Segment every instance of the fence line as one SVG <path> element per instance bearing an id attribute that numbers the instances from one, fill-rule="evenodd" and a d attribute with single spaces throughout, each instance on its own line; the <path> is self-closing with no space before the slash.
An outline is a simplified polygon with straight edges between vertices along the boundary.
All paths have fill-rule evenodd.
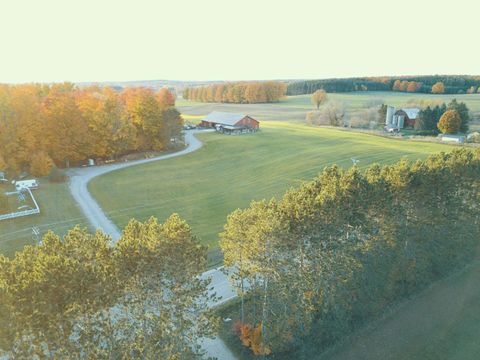
<path id="1" fill-rule="evenodd" d="M 40 213 L 40 209 L 37 202 L 29 188 L 24 189 L 28 192 L 30 196 L 35 206 L 35 208 L 33 209 L 27 210 L 1 215 L 0 216 L 0 221 L 10 219 L 27 216 L 31 215 L 38 214 Z M 13 193 L 9 193 L 9 195 L 11 195 L 20 192 L 15 192 Z"/>

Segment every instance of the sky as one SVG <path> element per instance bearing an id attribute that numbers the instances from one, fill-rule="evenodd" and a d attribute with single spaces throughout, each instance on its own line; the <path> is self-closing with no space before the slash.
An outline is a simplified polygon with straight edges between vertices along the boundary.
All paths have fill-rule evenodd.
<path id="1" fill-rule="evenodd" d="M 434 1 L 428 0 L 327 0 L 151 0 L 0 0 L 0 82 L 14 83 L 31 82 L 156 80 L 240 80 L 322 78 L 385 75 L 456 74 L 480 75 L 479 0 Z"/>

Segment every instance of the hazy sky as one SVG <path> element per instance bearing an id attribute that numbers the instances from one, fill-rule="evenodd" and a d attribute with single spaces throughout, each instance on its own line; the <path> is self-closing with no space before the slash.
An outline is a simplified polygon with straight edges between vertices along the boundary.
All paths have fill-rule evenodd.
<path id="1" fill-rule="evenodd" d="M 290 78 L 319 78 L 376 75 L 451 74 L 480 74 L 480 7 L 477 0 L 434 1 L 428 0 L 363 0 L 275 0 L 159 0 L 155 1 L 139 0 L 126 1 L 118 0 L 0 0 L 0 82 L 26 82 L 172 79 L 187 80 L 232 80 Z"/>

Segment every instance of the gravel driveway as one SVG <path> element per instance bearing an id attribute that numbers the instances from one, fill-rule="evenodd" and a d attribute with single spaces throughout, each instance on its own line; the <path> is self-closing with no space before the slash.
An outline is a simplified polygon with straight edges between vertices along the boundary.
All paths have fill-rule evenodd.
<path id="1" fill-rule="evenodd" d="M 172 158 L 184 155 L 200 149 L 203 143 L 194 136 L 196 133 L 205 131 L 191 130 L 185 132 L 185 142 L 187 146 L 184 150 L 152 158 L 132 161 L 128 162 L 97 166 L 78 168 L 72 168 L 67 172 L 70 178 L 69 187 L 71 193 L 74 199 L 94 229 L 100 229 L 105 233 L 111 236 L 114 242 L 118 241 L 121 235 L 120 231 L 113 222 L 109 219 L 96 201 L 88 191 L 88 183 L 95 177 L 117 170 L 133 166 Z M 212 307 L 220 304 L 236 296 L 235 292 L 224 273 L 223 273 L 220 268 L 207 271 L 201 276 L 211 278 L 211 283 L 212 291 L 222 298 L 217 302 L 208 305 Z M 204 349 L 207 350 L 207 356 L 216 357 L 221 360 L 226 360 L 235 359 L 235 357 L 219 337 L 214 339 L 205 339 L 203 342 Z"/>

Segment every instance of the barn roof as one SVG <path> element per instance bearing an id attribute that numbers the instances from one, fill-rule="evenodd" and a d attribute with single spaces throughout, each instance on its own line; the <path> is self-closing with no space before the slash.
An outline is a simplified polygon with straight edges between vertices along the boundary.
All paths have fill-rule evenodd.
<path id="1" fill-rule="evenodd" d="M 233 126 L 234 125 L 239 121 L 243 119 L 247 115 L 241 114 L 236 113 L 222 112 L 215 111 L 210 113 L 202 120 L 209 122 L 217 123 L 222 124 L 229 125 Z"/>
<path id="2" fill-rule="evenodd" d="M 417 108 L 401 108 L 403 109 L 399 109 L 399 111 L 403 111 L 407 114 L 408 118 L 412 119 L 416 119 L 418 116 L 421 109 Z"/>

